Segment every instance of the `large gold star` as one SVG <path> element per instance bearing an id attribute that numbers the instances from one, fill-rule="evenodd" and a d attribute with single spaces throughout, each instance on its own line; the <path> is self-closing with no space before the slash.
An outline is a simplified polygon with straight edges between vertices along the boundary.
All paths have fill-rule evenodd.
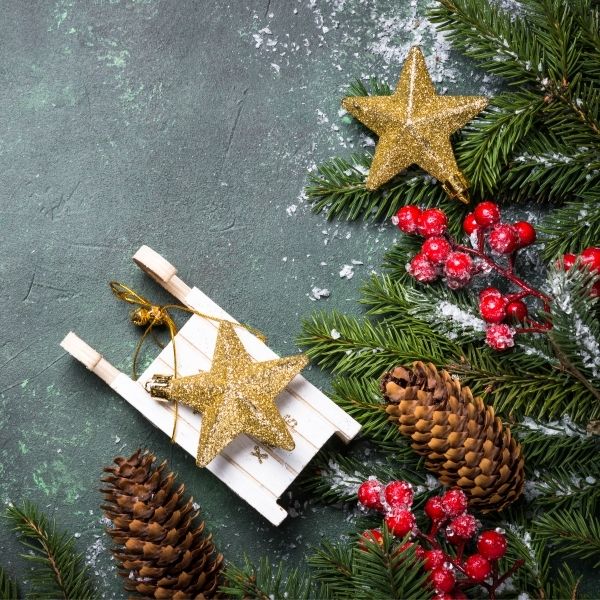
<path id="1" fill-rule="evenodd" d="M 449 137 L 480 112 L 487 105 L 487 98 L 480 96 L 443 96 L 437 94 L 427 69 L 424 57 L 419 47 L 412 47 L 403 67 L 399 82 L 393 94 L 386 96 L 346 97 L 342 103 L 344 108 L 358 120 L 378 135 L 379 139 L 366 183 L 367 190 L 375 190 L 412 164 L 418 165 L 442 183 L 448 194 L 468 203 L 466 192 L 469 184 L 457 166 Z"/>
<path id="2" fill-rule="evenodd" d="M 203 467 L 213 460 L 237 435 L 246 434 L 268 445 L 280 447 L 286 450 L 293 450 L 295 446 L 293 439 L 275 404 L 275 399 L 292 379 L 307 365 L 308 360 L 303 354 L 255 363 L 245 349 L 231 322 L 220 322 L 211 370 L 190 376 L 177 377 L 154 375 L 147 387 L 153 396 L 180 402 L 203 414 L 197 457 L 197 465 Z"/>

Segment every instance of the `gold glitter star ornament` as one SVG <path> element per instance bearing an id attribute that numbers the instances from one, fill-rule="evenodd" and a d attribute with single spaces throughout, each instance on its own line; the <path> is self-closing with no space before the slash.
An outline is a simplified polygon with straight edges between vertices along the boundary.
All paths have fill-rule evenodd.
<path id="1" fill-rule="evenodd" d="M 210 463 L 237 435 L 246 434 L 268 445 L 282 448 L 289 451 L 294 450 L 295 444 L 285 422 L 275 404 L 275 400 L 288 384 L 309 363 L 305 355 L 298 355 L 255 363 L 247 352 L 237 334 L 232 323 L 222 322 L 219 327 L 211 369 L 192 376 L 179 377 L 156 375 L 148 382 L 147 388 L 153 396 L 180 402 L 203 414 L 197 457 L 197 465 L 203 467 Z"/>
<path id="2" fill-rule="evenodd" d="M 379 136 L 374 156 L 365 187 L 370 190 L 377 189 L 409 166 L 416 164 L 438 180 L 449 195 L 468 204 L 468 182 L 458 167 L 449 137 L 486 107 L 488 100 L 481 96 L 445 96 L 437 94 L 427 69 L 423 54 L 419 47 L 412 47 L 408 54 L 396 90 L 388 96 L 346 97 L 342 103 L 344 109 Z"/>

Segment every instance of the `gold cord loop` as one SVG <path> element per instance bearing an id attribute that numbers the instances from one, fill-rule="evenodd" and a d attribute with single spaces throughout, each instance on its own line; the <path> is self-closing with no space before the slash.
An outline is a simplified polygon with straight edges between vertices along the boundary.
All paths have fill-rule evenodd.
<path id="1" fill-rule="evenodd" d="M 266 336 L 251 326 L 206 314 L 183 305 L 176 304 L 156 305 L 127 286 L 119 282 L 111 281 L 109 285 L 114 295 L 119 299 L 136 307 L 130 314 L 130 319 L 133 324 L 139 327 L 146 327 L 135 349 L 132 364 L 133 379 L 138 379 L 137 365 L 142 346 L 145 340 L 151 332 L 154 336 L 153 328 L 163 326 L 168 328 L 173 351 L 174 378 L 178 377 L 177 358 L 175 344 L 175 339 L 178 329 L 169 311 L 175 309 L 220 323 L 231 323 L 236 326 L 242 327 L 258 337 L 261 341 L 266 342 Z M 178 416 L 178 404 L 175 400 L 175 412 L 173 428 L 170 442 L 175 442 L 176 425 Z"/>

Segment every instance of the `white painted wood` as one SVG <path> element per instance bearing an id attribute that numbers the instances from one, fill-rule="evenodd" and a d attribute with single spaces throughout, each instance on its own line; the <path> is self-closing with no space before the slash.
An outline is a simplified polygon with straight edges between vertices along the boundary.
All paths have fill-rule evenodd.
<path id="1" fill-rule="evenodd" d="M 278 408 L 288 423 L 297 447 L 291 452 L 269 447 L 245 435 L 238 436 L 206 467 L 227 485 L 275 525 L 280 524 L 287 514 L 276 501 L 334 432 L 347 442 L 359 432 L 360 425 L 302 376 L 298 374 L 277 399 Z M 66 336 L 61 345 L 88 368 L 98 375 L 156 426 L 168 435 L 172 434 L 175 412 L 175 404 L 152 398 L 144 388 L 144 384 L 155 374 L 173 374 L 174 365 L 172 344 L 168 344 L 137 381 L 133 381 L 110 364 L 97 352 L 71 332 Z M 151 248 L 143 245 L 134 256 L 135 262 L 156 281 L 186 306 L 201 313 L 234 322 L 232 317 L 197 288 L 191 288 L 177 276 L 177 269 Z M 175 337 L 178 376 L 190 375 L 210 369 L 219 323 L 208 318 L 192 315 Z M 196 458 L 202 418 L 188 407 L 179 404 L 175 442 Z M 241 325 L 236 331 L 249 354 L 257 361 L 271 360 L 279 357 L 259 339 Z"/>
<path id="2" fill-rule="evenodd" d="M 104 381 L 110 385 L 112 382 L 121 372 L 107 361 L 96 351 L 83 341 L 73 332 L 69 332 L 62 341 L 60 345 L 66 351 L 82 363 L 87 368 L 96 374 Z"/>
<path id="3" fill-rule="evenodd" d="M 254 472 L 248 471 L 226 453 L 222 453 L 209 463 L 206 468 L 217 476 L 236 493 L 254 507 L 273 524 L 277 525 L 281 523 L 287 515 L 286 511 L 276 503 L 278 496 L 269 491 L 260 481 Z M 171 437 L 173 420 L 172 415 L 173 410 L 171 405 L 157 402 L 148 394 L 140 383 L 131 379 L 121 372 L 111 386 L 115 391 L 146 416 L 151 422 L 165 433 Z M 185 419 L 179 419 L 176 431 L 175 442 L 195 458 L 198 444 L 198 430 Z M 185 407 L 180 407 L 180 415 L 184 408 L 193 417 L 199 417 Z"/>

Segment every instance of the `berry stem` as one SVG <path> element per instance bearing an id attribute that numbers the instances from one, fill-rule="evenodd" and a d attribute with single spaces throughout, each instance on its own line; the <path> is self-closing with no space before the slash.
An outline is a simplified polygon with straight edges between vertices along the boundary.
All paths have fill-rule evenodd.
<path id="1" fill-rule="evenodd" d="M 494 591 L 511 576 L 525 563 L 525 559 L 517 559 L 513 564 L 506 572 L 495 581 L 494 586 Z"/>
<path id="2" fill-rule="evenodd" d="M 489 266 L 501 275 L 519 287 L 526 292 L 526 295 L 530 295 L 539 299 L 543 302 L 545 311 L 550 313 L 550 308 L 551 298 L 529 285 L 513 273 L 511 269 L 504 268 L 498 264 L 483 252 L 460 244 L 456 244 L 455 249 L 477 257 L 483 261 Z"/>

